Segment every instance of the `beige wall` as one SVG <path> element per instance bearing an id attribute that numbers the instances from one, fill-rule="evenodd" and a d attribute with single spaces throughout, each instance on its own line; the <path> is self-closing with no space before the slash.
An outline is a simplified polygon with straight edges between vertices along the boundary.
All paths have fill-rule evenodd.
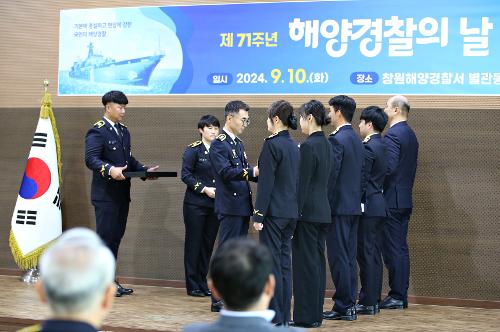
<path id="1" fill-rule="evenodd" d="M 411 222 L 409 238 L 412 262 L 410 293 L 415 295 L 500 300 L 500 212 L 498 201 L 500 194 L 500 173 L 497 168 L 500 157 L 500 119 L 499 115 L 500 97 L 445 97 L 409 96 L 413 108 L 410 121 L 420 140 L 419 163 L 414 191 L 415 207 Z M 37 120 L 43 79 L 51 80 L 55 113 L 62 144 L 63 172 L 63 222 L 65 228 L 81 225 L 94 227 L 94 217 L 89 195 L 91 175 L 83 161 L 85 133 L 100 116 L 99 97 L 56 97 L 59 9 L 74 8 L 178 4 L 196 3 L 192 1 L 26 1 L 0 1 L 0 141 L 2 180 L 0 187 L 0 268 L 15 268 L 8 246 L 9 224 Z M 123 276 L 183 280 L 182 252 L 184 232 L 182 220 L 182 199 L 185 188 L 178 178 L 147 182 L 137 181 L 133 183 L 131 211 L 127 231 L 120 250 L 119 273 Z M 180 171 L 182 150 L 197 138 L 195 127 L 200 116 L 210 112 L 222 119 L 222 107 L 230 97 L 220 96 L 163 96 L 145 97 L 132 96 L 125 121 L 132 134 L 134 153 L 138 159 L 146 163 L 159 163 L 163 169 Z M 252 124 L 243 136 L 250 161 L 256 162 L 266 132 L 264 108 L 279 96 L 244 96 L 244 100 L 252 106 Z M 356 98 L 360 107 L 370 104 L 384 104 L 387 96 L 362 96 Z M 287 96 L 295 107 L 313 96 Z M 298 140 L 304 140 L 300 133 L 293 133 Z M 321 96 L 320 100 L 327 101 L 329 96 Z"/>

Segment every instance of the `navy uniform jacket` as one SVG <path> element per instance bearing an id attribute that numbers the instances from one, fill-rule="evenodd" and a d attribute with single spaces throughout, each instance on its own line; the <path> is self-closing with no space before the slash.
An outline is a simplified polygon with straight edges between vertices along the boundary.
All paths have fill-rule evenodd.
<path id="1" fill-rule="evenodd" d="M 184 203 L 214 208 L 214 199 L 201 192 L 204 187 L 215 187 L 215 180 L 212 167 L 209 158 L 209 153 L 202 141 L 196 141 L 188 146 L 188 148 L 184 151 L 181 174 L 181 179 L 187 186 L 184 199 Z"/>
<path id="2" fill-rule="evenodd" d="M 96 123 L 86 134 L 85 147 L 85 162 L 88 168 L 93 171 L 93 176 L 91 188 L 91 201 L 130 200 L 130 178 L 121 181 L 117 181 L 111 178 L 109 171 L 112 166 L 121 167 L 127 165 L 126 171 L 136 171 L 145 170 L 146 167 L 139 162 L 132 156 L 131 147 L 131 140 L 129 130 L 123 125 L 119 124 L 119 129 L 122 135 L 121 139 L 109 122 L 103 119 Z"/>
<path id="3" fill-rule="evenodd" d="M 339 128 L 332 133 L 329 138 L 334 154 L 334 161 L 335 165 L 331 177 L 330 175 L 328 197 L 331 205 L 332 215 L 361 215 L 361 203 L 362 193 L 364 189 L 363 173 L 364 155 L 364 148 L 360 138 L 355 132 L 351 125 L 346 125 Z"/>
<path id="4" fill-rule="evenodd" d="M 366 179 L 366 189 L 362 201 L 364 204 L 364 215 L 370 217 L 385 217 L 386 215 L 385 203 L 383 193 L 383 189 L 384 181 L 387 169 L 386 156 L 386 150 L 381 137 L 380 133 L 375 133 L 365 138 L 363 141 L 365 157 L 364 175 Z"/>
<path id="5" fill-rule="evenodd" d="M 384 184 L 384 195 L 387 208 L 393 208 L 397 209 L 412 208 L 412 190 L 416 173 L 418 150 L 419 145 L 415 134 L 406 121 L 402 121 L 389 128 L 383 139 L 386 147 L 387 172 Z"/>
<path id="6" fill-rule="evenodd" d="M 264 216 L 270 216 L 291 219 L 298 219 L 297 196 L 297 188 L 299 173 L 299 149 L 297 143 L 291 138 L 288 130 L 283 130 L 266 138 L 259 159 L 259 180 L 257 188 L 257 195 L 254 213 L 253 220 L 257 222 L 263 222 Z"/>
<path id="7" fill-rule="evenodd" d="M 231 137 L 223 130 L 221 134 L 212 142 L 210 150 L 209 157 L 214 173 L 216 184 L 215 211 L 218 214 L 240 216 L 252 216 L 253 210 L 250 186 L 248 180 L 257 181 L 257 178 L 253 176 L 253 169 L 248 163 L 242 142 L 238 137 L 233 141 Z"/>
<path id="8" fill-rule="evenodd" d="M 76 332 L 97 332 L 97 330 L 91 325 L 87 323 L 78 321 L 77 321 L 51 319 L 45 321 L 40 324 L 35 325 L 24 328 L 18 331 L 21 332 L 69 332 L 67 331 Z"/>
<path id="9" fill-rule="evenodd" d="M 300 147 L 300 162 L 299 177 L 298 200 L 299 218 L 301 221 L 321 223 L 331 223 L 331 212 L 327 194 L 328 192 L 328 181 L 333 163 L 333 152 L 330 144 L 322 131 L 312 133 Z"/>

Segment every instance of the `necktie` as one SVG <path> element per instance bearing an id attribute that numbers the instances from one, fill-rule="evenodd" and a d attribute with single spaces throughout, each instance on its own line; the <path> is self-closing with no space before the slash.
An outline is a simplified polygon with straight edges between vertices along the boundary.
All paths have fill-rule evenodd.
<path id="1" fill-rule="evenodd" d="M 120 140 L 121 143 L 122 140 L 122 134 L 118 123 L 115 123 L 114 126 L 116 132 Z"/>

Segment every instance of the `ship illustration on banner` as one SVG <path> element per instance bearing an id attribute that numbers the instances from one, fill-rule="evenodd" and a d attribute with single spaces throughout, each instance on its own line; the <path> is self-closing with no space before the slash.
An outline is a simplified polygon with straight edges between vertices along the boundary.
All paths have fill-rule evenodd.
<path id="1" fill-rule="evenodd" d="M 86 59 L 82 61 L 78 61 L 74 62 L 69 72 L 71 78 L 100 83 L 110 83 L 141 86 L 147 86 L 151 76 L 156 67 L 165 55 L 159 54 L 125 60 L 116 61 L 115 59 L 105 57 L 94 52 L 94 47 L 91 42 L 88 46 L 88 54 Z"/>

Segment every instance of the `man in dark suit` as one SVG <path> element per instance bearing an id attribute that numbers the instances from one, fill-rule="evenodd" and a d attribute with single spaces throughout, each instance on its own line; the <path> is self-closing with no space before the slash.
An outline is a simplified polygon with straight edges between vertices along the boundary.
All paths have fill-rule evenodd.
<path id="1" fill-rule="evenodd" d="M 267 248 L 254 240 L 242 238 L 235 238 L 226 242 L 218 248 L 210 264 L 210 278 L 209 282 L 212 292 L 224 300 L 226 308 L 221 310 L 219 318 L 215 323 L 207 324 L 197 324 L 186 327 L 185 332 L 249 332 L 296 331 L 300 330 L 287 327 L 275 327 L 271 322 L 275 312 L 267 309 L 274 292 L 275 280 L 272 274 L 273 262 L 271 255 Z"/>
<path id="2" fill-rule="evenodd" d="M 219 237 L 219 245 L 232 238 L 247 236 L 250 217 L 253 213 L 253 208 L 249 180 L 257 182 L 258 172 L 258 167 L 253 167 L 249 165 L 242 141 L 237 135 L 241 135 L 250 122 L 249 115 L 249 106 L 241 101 L 230 101 L 225 108 L 225 125 L 221 133 L 213 142 L 210 149 L 209 158 L 214 172 L 216 192 L 215 199 L 215 211 L 220 222 Z M 215 302 L 213 301 L 211 311 L 219 311 L 222 305 L 221 301 Z"/>
<path id="3" fill-rule="evenodd" d="M 93 171 L 91 190 L 91 200 L 95 209 L 97 233 L 117 258 L 120 243 L 125 231 L 130 201 L 130 178 L 125 178 L 123 171 L 157 170 L 158 166 L 148 168 L 135 159 L 132 155 L 130 134 L 126 126 L 121 123 L 125 114 L 125 109 L 129 99 L 121 91 L 111 91 L 102 96 L 102 103 L 104 107 L 104 114 L 102 119 L 95 123 L 93 127 L 86 133 L 85 148 L 85 162 L 88 168 Z M 134 291 L 123 287 L 117 282 L 118 287 L 116 297 L 130 294 Z"/>
<path id="4" fill-rule="evenodd" d="M 335 289 L 335 293 L 333 297 L 334 303 L 332 310 L 323 313 L 324 319 L 335 320 L 347 320 L 351 321 L 357 319 L 355 308 L 356 299 L 357 277 L 356 251 L 357 247 L 357 234 L 359 218 L 361 211 L 362 177 L 364 157 L 364 150 L 362 142 L 353 129 L 351 123 L 356 107 L 355 100 L 343 94 L 329 99 L 330 115 L 333 127 L 336 128 L 329 137 L 334 153 L 335 162 L 330 178 L 328 195 L 332 213 L 332 222 L 326 239 L 329 265 Z"/>
<path id="5" fill-rule="evenodd" d="M 41 325 L 28 328 L 23 331 L 37 331 L 46 332 L 61 331 L 84 332 L 97 332 L 104 319 L 110 310 L 112 305 L 116 287 L 113 281 L 115 272 L 115 260 L 111 252 L 93 231 L 83 228 L 74 228 L 63 233 L 42 255 L 39 266 L 42 278 L 35 286 L 41 302 L 49 304 L 52 317 L 44 321 Z"/>
<path id="6" fill-rule="evenodd" d="M 369 106 L 363 110 L 360 119 L 359 129 L 363 142 L 365 155 L 364 176 L 366 184 L 362 199 L 362 206 L 363 214 L 360 219 L 358 230 L 357 257 L 360 272 L 361 288 L 356 309 L 357 314 L 373 315 L 379 312 L 379 302 L 381 294 L 383 268 L 380 246 L 378 242 L 382 237 L 383 225 L 386 215 L 385 203 L 383 195 L 383 186 L 387 168 L 385 152 L 385 147 L 382 141 L 381 133 L 387 124 L 387 116 L 382 109 L 376 106 Z"/>
<path id="7" fill-rule="evenodd" d="M 384 262 L 388 270 L 390 291 L 388 296 L 381 302 L 380 309 L 402 309 L 407 307 L 407 293 L 409 285 L 409 276 L 410 270 L 409 253 L 407 241 L 408 227 L 413 205 L 412 200 L 412 190 L 416 174 L 418 151 L 419 144 L 416 135 L 407 122 L 410 106 L 406 97 L 397 95 L 392 97 L 388 100 L 385 112 L 388 116 L 390 127 L 385 135 L 383 140 L 386 147 L 387 173 L 384 184 L 384 196 L 388 212 L 388 216 L 384 224 L 383 253 Z"/>

